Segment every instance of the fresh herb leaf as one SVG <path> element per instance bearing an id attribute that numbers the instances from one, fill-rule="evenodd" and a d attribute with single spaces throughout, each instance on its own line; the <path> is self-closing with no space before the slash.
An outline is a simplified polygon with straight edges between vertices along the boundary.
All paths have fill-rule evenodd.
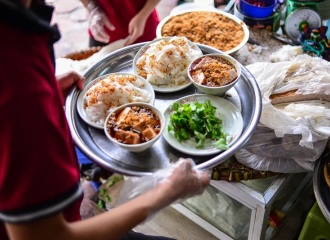
<path id="1" fill-rule="evenodd" d="M 104 201 L 100 199 L 99 198 L 98 203 L 97 205 L 99 209 L 103 209 L 105 207 L 104 202 Z"/>
<path id="2" fill-rule="evenodd" d="M 222 120 L 216 116 L 216 107 L 211 104 L 210 100 L 207 100 L 203 103 L 195 101 L 188 103 L 179 104 L 177 101 L 172 104 L 173 113 L 171 114 L 168 129 L 169 132 L 174 132 L 174 137 L 180 142 L 193 138 L 196 140 L 196 148 L 203 148 L 205 144 L 206 139 L 210 139 L 215 141 L 214 145 L 218 148 L 223 150 L 227 149 L 226 138 L 227 134 L 223 131 Z"/>

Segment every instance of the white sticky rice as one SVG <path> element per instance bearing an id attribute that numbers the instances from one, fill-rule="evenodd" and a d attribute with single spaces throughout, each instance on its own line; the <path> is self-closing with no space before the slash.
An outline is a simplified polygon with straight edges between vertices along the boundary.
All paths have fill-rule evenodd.
<path id="1" fill-rule="evenodd" d="M 169 40 L 164 40 L 158 41 L 151 43 L 147 50 L 139 57 L 136 63 L 138 71 L 138 75 L 142 76 L 150 83 L 154 85 L 171 85 L 169 84 L 179 85 L 183 84 L 189 81 L 188 76 L 188 67 L 191 61 L 195 60 L 197 57 L 202 56 L 202 52 L 198 48 L 191 44 L 186 37 L 173 37 Z"/>
<path id="2" fill-rule="evenodd" d="M 101 125 L 103 125 L 106 117 L 113 109 L 124 104 L 134 102 L 149 102 L 151 99 L 151 95 L 145 89 L 141 89 L 145 86 L 145 83 L 135 76 L 131 75 L 110 75 L 106 77 L 97 81 L 86 93 L 84 97 L 84 107 L 86 111 L 86 114 L 91 121 Z"/>

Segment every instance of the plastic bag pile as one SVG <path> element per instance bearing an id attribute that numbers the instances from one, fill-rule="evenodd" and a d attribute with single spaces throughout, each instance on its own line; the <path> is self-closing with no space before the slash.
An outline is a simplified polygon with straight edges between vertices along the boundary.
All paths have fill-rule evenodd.
<path id="1" fill-rule="evenodd" d="M 302 101 L 273 105 L 270 100 L 270 95 L 287 91 L 297 89 L 297 93 L 303 94 L 310 93 L 319 93 L 330 95 L 330 63 L 324 60 L 304 54 L 298 56 L 290 61 L 278 62 L 274 63 L 262 62 L 252 64 L 246 67 L 254 76 L 259 85 L 262 96 L 262 112 L 259 125 L 256 130 L 247 143 L 243 148 L 236 152 L 235 156 L 240 163 L 257 170 L 278 172 L 285 173 L 293 173 L 313 170 L 314 164 L 323 152 L 330 136 L 330 102 L 319 100 Z"/>

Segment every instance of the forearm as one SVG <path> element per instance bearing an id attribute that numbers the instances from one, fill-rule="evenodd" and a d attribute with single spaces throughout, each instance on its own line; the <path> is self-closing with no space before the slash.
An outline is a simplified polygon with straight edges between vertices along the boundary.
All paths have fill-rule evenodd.
<path id="1" fill-rule="evenodd" d="M 143 8 L 139 11 L 138 15 L 141 16 L 145 16 L 143 17 L 148 18 L 151 13 L 155 8 L 160 1 L 161 0 L 147 0 Z"/>
<path id="2" fill-rule="evenodd" d="M 89 236 L 94 238 L 92 239 L 100 239 L 105 236 L 111 236 L 111 239 L 118 239 L 124 235 L 134 227 L 147 219 L 158 211 L 172 203 L 175 199 L 175 197 L 170 195 L 168 190 L 166 190 L 167 186 L 159 186 L 159 188 L 155 188 L 148 192 L 118 207 L 96 217 L 88 219 L 78 223 L 73 223 L 71 227 L 82 236 Z M 78 239 L 84 239 L 83 237 Z"/>
<path id="3" fill-rule="evenodd" d="M 76 240 L 84 240 L 91 239 L 95 240 L 102 239 L 120 239 L 135 226 L 144 221 L 157 212 L 175 201 L 179 199 L 184 199 L 194 195 L 202 193 L 203 189 L 210 184 L 210 180 L 208 172 L 198 171 L 193 168 L 192 160 L 187 160 L 181 159 L 174 165 L 170 166 L 168 170 L 155 173 L 155 179 L 159 178 L 157 186 L 143 194 L 107 212 L 86 220 L 70 223 L 66 222 L 61 213 L 31 222 L 16 224 L 5 223 L 11 240 Z"/>
<path id="4" fill-rule="evenodd" d="M 96 0 L 80 0 L 80 1 L 88 11 L 90 11 L 89 7 L 88 7 L 91 2 L 95 3 L 96 4 L 97 4 Z"/>
<path id="5" fill-rule="evenodd" d="M 80 2 L 85 6 L 83 7 L 87 8 L 88 4 L 90 1 L 91 0 L 80 0 Z"/>

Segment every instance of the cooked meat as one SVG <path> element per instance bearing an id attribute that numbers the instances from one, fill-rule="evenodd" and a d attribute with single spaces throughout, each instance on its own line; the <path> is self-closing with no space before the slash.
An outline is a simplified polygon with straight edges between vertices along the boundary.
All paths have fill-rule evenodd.
<path id="1" fill-rule="evenodd" d="M 178 36 L 182 37 L 183 36 L 187 38 L 192 42 L 199 43 L 211 46 L 223 51 L 227 51 L 232 49 L 239 45 L 242 41 L 244 37 L 244 32 L 242 26 L 231 19 L 219 13 L 202 11 L 200 12 L 190 12 L 176 15 L 171 17 L 163 26 L 161 31 L 162 37 Z"/>
<path id="2" fill-rule="evenodd" d="M 190 74 L 194 81 L 200 84 L 205 85 L 211 87 L 217 87 L 226 85 L 234 81 L 237 77 L 237 73 L 235 69 L 234 65 L 224 59 L 215 57 L 211 57 L 207 56 L 202 58 L 201 60 L 194 65 L 193 64 L 190 70 Z"/>

